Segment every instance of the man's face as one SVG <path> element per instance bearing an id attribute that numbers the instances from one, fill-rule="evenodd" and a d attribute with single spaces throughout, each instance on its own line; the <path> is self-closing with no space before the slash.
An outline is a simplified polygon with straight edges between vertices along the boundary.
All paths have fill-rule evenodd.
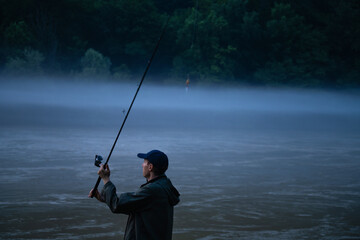
<path id="1" fill-rule="evenodd" d="M 144 159 L 144 161 L 142 165 L 143 169 L 143 175 L 145 178 L 149 178 L 150 177 L 150 173 L 151 163 L 148 163 L 150 162 L 146 159 Z"/>

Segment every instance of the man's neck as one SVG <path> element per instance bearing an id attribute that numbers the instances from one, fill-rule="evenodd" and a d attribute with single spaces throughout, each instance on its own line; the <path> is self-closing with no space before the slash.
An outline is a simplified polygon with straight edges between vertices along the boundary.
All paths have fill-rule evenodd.
<path id="1" fill-rule="evenodd" d="M 151 172 L 150 171 L 150 175 L 147 179 L 148 182 L 158 177 L 158 176 Z"/>

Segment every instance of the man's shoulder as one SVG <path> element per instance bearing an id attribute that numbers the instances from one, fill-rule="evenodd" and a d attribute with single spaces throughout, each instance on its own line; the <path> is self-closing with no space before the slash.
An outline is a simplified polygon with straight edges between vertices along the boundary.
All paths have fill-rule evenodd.
<path id="1" fill-rule="evenodd" d="M 156 179 L 155 181 L 151 181 L 144 185 L 139 190 L 144 192 L 142 193 L 146 193 L 152 196 L 155 196 L 167 198 L 169 201 L 170 205 L 174 206 L 175 205 L 179 202 L 179 197 L 180 195 L 176 188 L 172 185 L 171 181 L 165 175 L 160 178 Z"/>

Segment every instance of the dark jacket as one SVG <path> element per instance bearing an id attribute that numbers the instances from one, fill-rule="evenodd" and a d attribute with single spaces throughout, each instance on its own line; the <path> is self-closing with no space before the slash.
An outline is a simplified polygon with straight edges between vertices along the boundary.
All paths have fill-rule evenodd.
<path id="1" fill-rule="evenodd" d="M 165 175 L 162 175 L 142 185 L 138 191 L 123 193 L 118 196 L 116 194 L 116 189 L 113 183 L 109 182 L 105 185 L 101 193 L 107 204 L 113 213 L 121 213 L 129 215 L 124 237 L 125 240 L 171 240 L 172 236 L 173 220 L 173 207 L 180 201 L 179 198 L 180 194 Z"/>

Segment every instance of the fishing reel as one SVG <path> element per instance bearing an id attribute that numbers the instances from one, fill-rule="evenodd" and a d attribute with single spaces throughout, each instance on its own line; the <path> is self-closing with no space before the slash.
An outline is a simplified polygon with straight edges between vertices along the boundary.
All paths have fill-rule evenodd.
<path id="1" fill-rule="evenodd" d="M 100 167 L 100 164 L 102 164 L 103 157 L 99 155 L 95 155 L 95 160 L 94 165 L 98 167 Z"/>

